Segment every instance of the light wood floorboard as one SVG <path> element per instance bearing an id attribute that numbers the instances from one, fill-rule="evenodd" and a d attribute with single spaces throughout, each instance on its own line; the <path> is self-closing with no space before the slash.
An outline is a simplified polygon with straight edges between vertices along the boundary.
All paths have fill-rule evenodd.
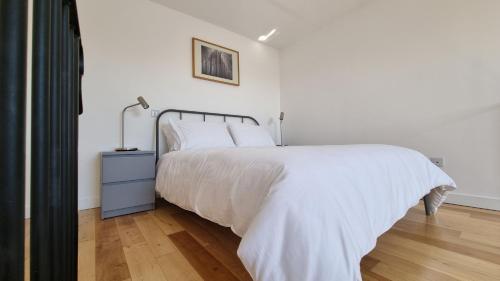
<path id="1" fill-rule="evenodd" d="M 99 216 L 99 209 L 81 211 L 79 217 L 79 265 L 78 277 L 79 281 L 143 281 L 154 280 L 163 281 L 240 280 L 247 281 L 252 280 L 235 253 L 241 240 L 228 229 L 203 219 L 194 214 L 162 201 L 158 201 L 156 210 L 103 220 Z M 386 233 L 379 238 L 376 248 L 362 259 L 361 266 L 364 281 L 409 281 L 500 280 L 500 212 L 444 204 L 436 216 L 426 217 L 421 203 L 412 209 Z M 25 226 L 29 235 L 29 220 Z M 29 264 L 29 255 L 26 254 L 26 264 Z M 25 241 L 29 241 L 28 234 Z"/>

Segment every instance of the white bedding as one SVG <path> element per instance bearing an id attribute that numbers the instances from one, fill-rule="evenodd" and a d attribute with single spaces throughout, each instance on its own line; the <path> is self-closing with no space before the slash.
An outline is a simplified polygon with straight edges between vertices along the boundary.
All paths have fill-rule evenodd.
<path id="1" fill-rule="evenodd" d="M 426 194 L 430 192 L 433 212 L 444 201 L 447 190 L 456 189 L 453 180 L 421 154 L 410 149 L 384 145 L 348 145 L 344 146 L 314 146 L 210 149 L 174 152 L 163 155 L 158 165 L 156 190 L 168 201 L 212 221 L 231 228 L 242 240 L 237 253 L 254 279 L 262 281 L 281 280 L 317 281 L 322 280 L 361 280 L 359 263 L 362 257 L 374 248 L 377 237 L 387 230 Z"/>

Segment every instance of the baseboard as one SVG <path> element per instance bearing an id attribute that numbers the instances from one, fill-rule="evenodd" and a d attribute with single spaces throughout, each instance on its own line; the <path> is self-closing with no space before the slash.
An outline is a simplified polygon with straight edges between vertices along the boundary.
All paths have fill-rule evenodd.
<path id="1" fill-rule="evenodd" d="M 95 208 L 100 206 L 100 202 L 99 202 L 98 198 L 94 197 L 82 197 L 84 198 L 79 198 L 78 202 L 78 206 L 79 210 L 83 210 L 88 209 Z"/>
<path id="2" fill-rule="evenodd" d="M 483 196 L 467 194 L 458 193 L 449 193 L 447 198 L 445 202 L 448 203 L 467 206 L 488 209 L 493 210 L 500 211 L 500 198 L 498 197 Z"/>
<path id="3" fill-rule="evenodd" d="M 88 209 L 99 207 L 99 202 L 97 198 L 93 197 L 85 197 L 78 200 L 78 206 L 79 210 L 83 210 Z M 31 217 L 30 208 L 29 204 L 28 206 L 25 206 L 25 218 L 28 219 Z"/>
<path id="4" fill-rule="evenodd" d="M 474 195 L 458 193 L 449 193 L 446 202 L 448 203 L 467 206 L 488 209 L 493 210 L 500 211 L 500 197 L 494 197 Z M 99 207 L 99 203 L 98 198 L 92 197 L 85 197 L 78 200 L 79 210 L 89 209 Z M 25 218 L 30 218 L 30 206 L 25 206 Z"/>

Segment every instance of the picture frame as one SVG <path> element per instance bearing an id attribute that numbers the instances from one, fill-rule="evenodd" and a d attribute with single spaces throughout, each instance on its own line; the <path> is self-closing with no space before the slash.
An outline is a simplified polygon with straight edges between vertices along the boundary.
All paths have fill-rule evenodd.
<path id="1" fill-rule="evenodd" d="M 193 37 L 192 40 L 192 74 L 194 78 L 206 80 L 230 85 L 239 86 L 240 82 L 239 55 L 238 51 L 216 44 Z"/>

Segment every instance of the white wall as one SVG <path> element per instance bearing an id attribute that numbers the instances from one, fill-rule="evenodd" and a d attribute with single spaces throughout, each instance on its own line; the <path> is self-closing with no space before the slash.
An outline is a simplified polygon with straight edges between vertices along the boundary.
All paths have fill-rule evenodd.
<path id="1" fill-rule="evenodd" d="M 362 8 L 348 14 L 283 51 L 281 55 L 281 107 L 287 113 L 284 125 L 285 143 L 296 144 L 387 143 L 410 147 L 421 151 L 429 156 L 445 156 L 445 169 L 456 181 L 460 189 L 449 198 L 451 202 L 500 210 L 500 28 L 500 0 L 415 0 L 411 1 L 381 0 L 371 2 Z"/>
<path id="2" fill-rule="evenodd" d="M 125 106 L 135 102 L 137 96 L 143 95 L 153 109 L 176 108 L 252 115 L 275 133 L 277 117 L 280 111 L 279 54 L 273 49 L 221 28 L 175 11 L 147 0 L 80 0 L 78 5 L 85 57 L 85 75 L 83 81 L 84 113 L 80 118 L 79 171 L 79 204 L 81 209 L 99 206 L 100 164 L 99 152 L 112 150 L 120 145 L 120 112 Z M 237 87 L 191 78 L 191 41 L 191 37 L 197 37 L 240 51 L 241 86 Z M 153 137 L 154 119 L 150 117 L 150 112 L 137 108 L 127 113 L 126 140 L 128 146 L 136 146 L 144 150 L 153 150 Z"/>

